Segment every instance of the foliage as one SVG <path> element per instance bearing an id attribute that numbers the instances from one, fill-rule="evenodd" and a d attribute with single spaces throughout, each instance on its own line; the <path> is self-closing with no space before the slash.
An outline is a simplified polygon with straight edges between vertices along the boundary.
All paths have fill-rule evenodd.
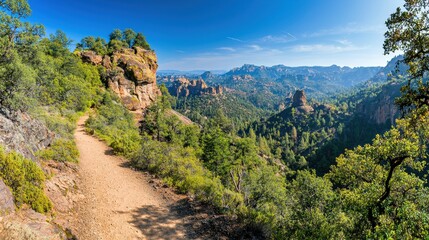
<path id="1" fill-rule="evenodd" d="M 270 165 L 258 156 L 256 142 L 251 138 L 242 138 L 232 135 L 231 121 L 219 111 L 214 118 L 209 120 L 202 131 L 194 125 L 186 125 L 180 122 L 176 116 L 169 114 L 169 104 L 164 104 L 169 96 L 162 97 L 145 112 L 144 119 L 142 123 L 143 138 L 141 150 L 132 159 L 132 163 L 138 168 L 151 171 L 162 177 L 169 184 L 178 188 L 183 192 L 193 195 L 198 199 L 211 204 L 221 211 L 237 214 L 249 220 L 249 224 L 253 224 L 262 229 L 272 229 L 279 224 L 286 208 L 283 200 L 286 199 L 285 182 L 277 166 Z"/>
<path id="2" fill-rule="evenodd" d="M 398 51 L 404 52 L 404 57 L 403 61 L 409 66 L 409 72 L 411 76 L 407 85 L 402 88 L 403 95 L 397 101 L 402 110 L 409 110 L 409 107 L 414 107 L 418 109 L 423 107 L 427 108 L 429 104 L 429 86 L 428 82 L 422 82 L 423 78 L 426 76 L 429 69 L 429 59 L 428 55 L 429 51 L 427 47 L 429 44 L 429 23 L 428 19 L 429 15 L 429 9 L 428 2 L 424 0 L 405 0 L 403 8 L 398 7 L 396 11 L 390 16 L 386 23 L 388 29 L 385 35 L 384 50 L 386 54 L 392 53 Z"/>
<path id="3" fill-rule="evenodd" d="M 73 140 L 59 139 L 58 139 L 53 142 L 49 148 L 41 151 L 38 154 L 39 157 L 46 160 L 54 160 L 60 162 L 78 162 L 79 152 L 74 141 Z"/>
<path id="4" fill-rule="evenodd" d="M 141 150 L 132 158 L 131 163 L 138 168 L 144 170 L 148 170 L 162 177 L 167 184 L 175 187 L 182 192 L 190 194 L 198 200 L 212 204 L 217 207 L 223 209 L 232 207 L 240 203 L 240 198 L 234 194 L 225 190 L 218 178 L 213 177 L 211 173 L 204 168 L 202 164 L 197 158 L 192 148 L 185 148 L 174 144 L 170 144 L 153 140 L 146 136 L 143 138 Z"/>
<path id="5" fill-rule="evenodd" d="M 353 224 L 347 230 L 347 234 L 355 238 L 361 238 L 365 237 L 376 238 L 412 239 L 423 238 L 427 236 L 429 226 L 427 222 L 429 216 L 426 207 L 428 203 L 425 196 L 428 190 L 425 186 L 426 181 L 410 171 L 419 172 L 423 170 L 425 165 L 427 139 L 429 132 L 427 126 L 428 119 L 426 115 L 416 127 L 411 125 L 409 120 L 398 120 L 397 127 L 393 128 L 382 136 L 377 135 L 372 144 L 349 151 L 337 158 L 337 164 L 327 176 L 336 184 L 341 206 Z"/>
<path id="6" fill-rule="evenodd" d="M 6 153 L 4 149 L 0 146 L 0 177 L 5 183 L 5 184 L 11 188 L 17 205 L 22 207 L 22 204 L 29 204 L 35 211 L 43 213 L 49 211 L 52 207 L 50 200 L 45 195 L 43 191 L 45 176 L 43 172 L 36 163 L 27 159 L 15 152 Z"/>
<path id="7" fill-rule="evenodd" d="M 205 96 L 189 96 L 185 98 L 181 97 L 176 99 L 176 104 L 172 106 L 176 110 L 189 117 L 193 121 L 202 125 L 206 124 L 207 120 L 216 116 L 217 113 L 220 109 L 226 117 L 232 121 L 233 127 L 237 130 L 243 128 L 251 122 L 272 113 L 272 111 L 260 109 L 256 107 L 247 99 L 235 94 L 224 93 L 223 95 L 217 96 L 203 95 Z"/>
<path id="8" fill-rule="evenodd" d="M 123 48 L 141 47 L 147 50 L 151 50 L 150 46 L 146 40 L 145 36 L 141 33 L 136 33 L 133 29 L 128 28 L 123 31 L 116 29 L 111 33 L 109 35 L 109 42 L 106 42 L 103 38 L 90 36 L 83 38 L 80 43 L 76 44 L 76 50 L 82 51 L 83 50 L 90 50 L 95 52 L 100 55 L 110 54 Z"/>
<path id="9" fill-rule="evenodd" d="M 131 156 L 136 151 L 137 151 L 140 145 L 140 136 L 132 115 L 125 107 L 120 104 L 120 102 L 114 94 L 109 92 L 105 92 L 96 113 L 89 118 L 86 123 L 86 127 L 93 133 L 108 143 L 108 145 L 112 147 L 114 152 L 120 155 Z"/>

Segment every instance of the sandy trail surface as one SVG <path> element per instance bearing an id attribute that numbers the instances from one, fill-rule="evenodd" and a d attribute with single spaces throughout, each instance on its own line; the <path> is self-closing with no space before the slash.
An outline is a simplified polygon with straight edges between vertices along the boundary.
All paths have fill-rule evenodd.
<path id="1" fill-rule="evenodd" d="M 181 216 L 182 207 L 179 201 L 169 200 L 149 184 L 149 177 L 126 166 L 126 162 L 123 158 L 113 155 L 109 147 L 103 142 L 87 134 L 84 130 L 84 123 L 88 117 L 82 117 L 78 122 L 78 126 L 74 136 L 80 153 L 79 173 L 81 182 L 79 187 L 85 197 L 76 209 L 78 218 L 73 226 L 72 232 L 81 240 L 104 239 L 109 240 L 122 239 L 188 239 L 187 228 Z"/>

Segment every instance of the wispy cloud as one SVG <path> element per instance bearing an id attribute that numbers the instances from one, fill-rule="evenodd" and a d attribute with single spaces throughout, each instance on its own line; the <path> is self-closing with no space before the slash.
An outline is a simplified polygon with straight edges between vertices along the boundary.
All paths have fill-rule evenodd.
<path id="1" fill-rule="evenodd" d="M 226 37 L 227 39 L 232 40 L 238 42 L 242 42 L 240 43 L 246 42 L 242 40 L 237 38 L 231 37 Z"/>
<path id="2" fill-rule="evenodd" d="M 287 34 L 279 35 L 269 35 L 265 36 L 260 39 L 261 42 L 274 43 L 285 43 L 296 40 L 297 38 L 293 35 L 289 33 L 285 33 Z"/>
<path id="3" fill-rule="evenodd" d="M 253 45 L 248 45 L 249 48 L 255 51 L 260 51 L 264 49 L 260 46 L 256 44 L 251 44 Z"/>
<path id="4" fill-rule="evenodd" d="M 383 27 L 382 25 L 372 26 L 360 26 L 353 24 L 347 24 L 349 25 L 328 29 L 323 29 L 319 31 L 302 35 L 305 37 L 314 37 L 329 36 L 336 35 L 353 34 L 357 33 L 376 32 L 381 32 L 383 31 Z"/>
<path id="5" fill-rule="evenodd" d="M 342 39 L 340 40 L 336 40 L 336 42 L 340 43 L 341 45 L 350 46 L 354 44 L 350 41 L 346 39 Z"/>
<path id="6" fill-rule="evenodd" d="M 364 47 L 360 47 L 356 46 L 349 42 L 342 42 L 344 43 L 336 44 L 310 44 L 296 45 L 291 48 L 291 52 L 304 53 L 310 52 L 315 53 L 335 53 L 348 52 L 362 50 L 366 48 Z"/>
<path id="7" fill-rule="evenodd" d="M 229 47 L 220 47 L 216 49 L 226 51 L 232 52 L 236 52 L 237 50 L 235 48 Z"/>

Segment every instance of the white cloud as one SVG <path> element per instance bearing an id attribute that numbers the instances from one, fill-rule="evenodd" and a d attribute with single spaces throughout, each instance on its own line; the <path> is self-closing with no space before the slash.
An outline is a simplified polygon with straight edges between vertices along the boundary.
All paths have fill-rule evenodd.
<path id="1" fill-rule="evenodd" d="M 343 40 L 337 40 L 336 42 L 340 43 L 342 45 L 348 46 L 352 46 L 353 45 L 352 42 L 346 39 L 341 39 Z"/>
<path id="2" fill-rule="evenodd" d="M 336 45 L 330 44 L 317 44 L 299 45 L 293 46 L 290 51 L 301 53 L 309 52 L 314 53 L 337 53 L 355 51 L 364 49 L 366 48 L 354 46 L 353 44 L 349 43 L 347 44 Z"/>
<path id="3" fill-rule="evenodd" d="M 371 26 L 360 26 L 353 24 L 347 24 L 349 25 L 328 29 L 323 29 L 319 31 L 312 33 L 308 34 L 304 34 L 304 37 L 314 37 L 329 36 L 336 35 L 353 34 L 357 33 L 378 32 L 383 32 L 383 25 Z"/>
<path id="4" fill-rule="evenodd" d="M 261 42 L 281 43 L 285 43 L 296 40 L 297 38 L 293 35 L 289 33 L 281 35 L 269 35 L 265 36 L 260 39 Z"/>
<path id="5" fill-rule="evenodd" d="M 232 52 L 236 52 L 237 50 L 235 48 L 229 47 L 220 47 L 216 49 L 226 51 Z"/>
<path id="6" fill-rule="evenodd" d="M 242 42 L 240 43 L 246 42 L 242 40 L 237 38 L 231 37 L 226 37 L 227 39 L 232 40 L 238 42 Z"/>
<path id="7" fill-rule="evenodd" d="M 264 49 L 260 46 L 256 44 L 251 44 L 253 45 L 248 45 L 248 47 L 255 51 L 260 51 Z"/>

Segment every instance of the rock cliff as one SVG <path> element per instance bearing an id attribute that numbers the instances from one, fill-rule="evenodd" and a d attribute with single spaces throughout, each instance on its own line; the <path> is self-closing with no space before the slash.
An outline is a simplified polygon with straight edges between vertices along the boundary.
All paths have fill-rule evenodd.
<path id="1" fill-rule="evenodd" d="M 207 85 L 204 80 L 200 79 L 196 80 L 190 80 L 186 78 L 182 77 L 172 83 L 172 84 L 169 88 L 169 92 L 173 95 L 179 97 L 186 97 L 192 95 L 192 96 L 207 95 L 222 95 L 223 93 L 223 87 L 221 86 L 211 87 L 207 86 Z"/>
<path id="2" fill-rule="evenodd" d="M 401 84 L 394 82 L 384 85 L 380 92 L 376 95 L 367 99 L 363 102 L 357 105 L 356 112 L 361 115 L 365 116 L 370 122 L 378 124 L 383 124 L 387 123 L 393 125 L 395 120 L 399 115 L 399 110 L 395 104 L 395 99 L 400 96 L 400 90 Z"/>
<path id="3" fill-rule="evenodd" d="M 39 150 L 43 149 L 50 145 L 54 138 L 54 134 L 47 129 L 43 123 L 30 117 L 28 114 L 19 112 L 13 113 L 0 107 L 0 145 L 5 147 L 6 151 L 14 150 L 26 157 L 35 160 L 35 153 Z"/>
<path id="4" fill-rule="evenodd" d="M 295 108 L 300 112 L 308 113 L 314 111 L 314 110 L 311 106 L 307 104 L 307 99 L 304 90 L 297 90 L 294 95 L 292 101 L 292 108 Z"/>
<path id="5" fill-rule="evenodd" d="M 124 105 L 130 110 L 135 110 L 147 108 L 161 93 L 156 84 L 156 72 L 158 67 L 157 58 L 154 52 L 152 51 L 137 47 L 133 47 L 132 49 L 124 48 L 110 55 L 100 56 L 91 51 L 84 51 L 79 54 L 83 61 L 94 65 L 103 66 L 106 71 L 105 72 L 102 77 L 107 87 L 116 93 L 121 99 Z"/>

